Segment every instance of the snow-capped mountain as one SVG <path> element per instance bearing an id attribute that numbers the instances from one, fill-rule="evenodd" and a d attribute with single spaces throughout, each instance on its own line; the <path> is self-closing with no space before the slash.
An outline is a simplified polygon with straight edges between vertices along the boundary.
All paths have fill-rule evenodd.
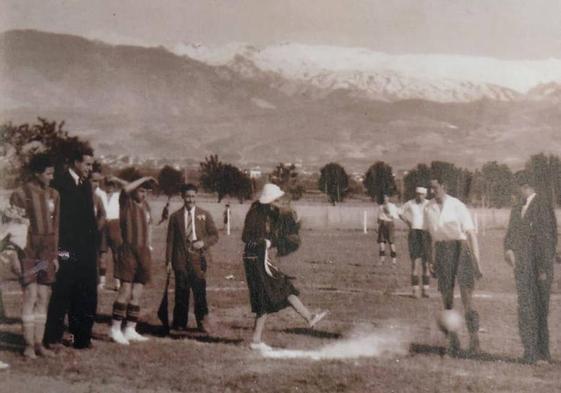
<path id="1" fill-rule="evenodd" d="M 421 99 L 439 102 L 467 102 L 483 99 L 502 101 L 511 101 L 523 99 L 528 91 L 538 85 L 561 81 L 561 59 L 554 59 L 527 61 L 501 60 L 491 58 L 447 55 L 391 55 L 366 49 L 308 45 L 287 43 L 261 48 L 241 43 L 232 43 L 222 47 L 210 48 L 200 44 L 181 44 L 174 47 L 174 52 L 214 66 L 226 66 L 248 79 L 266 79 L 275 86 L 283 88 L 287 82 L 290 88 L 300 93 L 311 87 L 328 91 L 343 90 L 354 96 L 379 100 L 394 101 L 409 99 Z"/>
<path id="2" fill-rule="evenodd" d="M 549 83 L 541 84 L 533 88 L 528 92 L 527 96 L 530 100 L 539 101 L 549 101 L 557 103 L 561 103 L 561 83 L 557 82 L 551 82 Z"/>

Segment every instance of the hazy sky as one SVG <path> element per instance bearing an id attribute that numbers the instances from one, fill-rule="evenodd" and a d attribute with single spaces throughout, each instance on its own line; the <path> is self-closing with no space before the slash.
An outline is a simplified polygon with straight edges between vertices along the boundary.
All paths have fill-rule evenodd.
<path id="1" fill-rule="evenodd" d="M 161 44 L 172 46 L 180 42 L 198 42 L 212 46 L 235 41 L 265 45 L 282 41 L 318 44 L 365 47 L 390 53 L 448 53 L 526 59 L 561 58 L 561 0 L 128 0 L 0 0 L 0 30 L 27 28 L 76 34 L 112 42 L 150 45 Z"/>

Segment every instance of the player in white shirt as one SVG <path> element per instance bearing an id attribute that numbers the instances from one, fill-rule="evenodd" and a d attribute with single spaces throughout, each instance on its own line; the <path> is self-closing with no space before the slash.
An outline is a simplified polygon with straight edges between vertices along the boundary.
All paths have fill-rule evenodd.
<path id="1" fill-rule="evenodd" d="M 397 256 L 394 241 L 394 230 L 395 232 L 394 224 L 394 220 L 399 219 L 399 211 L 395 204 L 390 201 L 390 197 L 388 195 L 384 195 L 384 203 L 378 208 L 378 236 L 377 240 L 379 247 L 380 264 L 384 264 L 385 260 L 386 243 L 388 243 L 393 266 L 397 264 L 396 258 Z"/>
<path id="2" fill-rule="evenodd" d="M 119 218 L 120 216 L 119 197 L 120 193 L 114 177 L 109 177 L 105 183 L 105 190 L 98 188 L 96 191 L 104 205 L 106 213 L 106 221 L 102 239 L 105 252 L 100 256 L 100 280 L 99 285 L 100 289 L 105 289 L 106 285 L 106 275 L 108 255 L 107 251 L 111 249 L 113 264 L 115 266 L 120 254 L 119 249 L 122 243 L 121 231 Z M 114 285 L 114 289 L 119 291 L 120 285 L 120 280 L 115 278 Z"/>
<path id="3" fill-rule="evenodd" d="M 482 277 L 479 262 L 479 248 L 473 220 L 465 204 L 459 200 L 447 194 L 446 183 L 441 179 L 431 179 L 431 188 L 434 198 L 425 206 L 424 223 L 432 238 L 433 250 L 430 254 L 430 266 L 438 281 L 438 288 L 442 296 L 444 310 L 453 310 L 454 294 L 454 287 L 457 279 L 465 314 L 465 319 L 470 338 L 469 350 L 471 354 L 479 352 L 479 316 L 472 304 L 473 293 L 475 286 L 475 280 Z M 460 342 L 456 332 L 447 332 L 449 340 L 448 353 L 454 356 L 460 351 Z"/>
<path id="4" fill-rule="evenodd" d="M 424 228 L 424 210 L 428 202 L 426 199 L 427 189 L 424 187 L 416 187 L 415 198 L 408 201 L 403 205 L 399 216 L 407 225 L 409 229 L 408 238 L 408 245 L 411 262 L 411 277 L 412 293 L 413 297 L 418 298 L 422 295 L 424 297 L 428 297 L 429 279 L 428 258 L 428 254 L 430 246 L 430 235 Z M 422 292 L 420 289 L 421 275 L 422 273 Z"/>

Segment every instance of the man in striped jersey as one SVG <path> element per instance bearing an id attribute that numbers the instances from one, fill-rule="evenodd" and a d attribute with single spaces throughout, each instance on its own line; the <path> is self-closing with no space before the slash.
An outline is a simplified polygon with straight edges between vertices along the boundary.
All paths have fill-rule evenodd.
<path id="1" fill-rule="evenodd" d="M 50 356 L 54 354 L 45 348 L 42 343 L 47 315 L 47 309 L 50 293 L 50 286 L 55 280 L 55 275 L 59 266 L 57 258 L 59 221 L 60 198 L 58 192 L 49 186 L 54 176 L 54 165 L 49 156 L 42 152 L 32 157 L 29 166 L 34 178 L 13 193 L 10 200 L 11 204 L 24 209 L 26 216 L 30 222 L 26 245 L 21 262 L 21 281 L 23 288 L 23 301 L 22 312 L 23 332 L 25 343 L 24 356 L 28 358 L 36 358 L 36 354 L 43 356 Z"/>
<path id="2" fill-rule="evenodd" d="M 120 280 L 121 284 L 118 295 L 113 305 L 113 320 L 109 335 L 117 344 L 128 345 L 130 341 L 142 342 L 148 340 L 136 331 L 136 326 L 140 312 L 140 299 L 145 284 L 149 283 L 151 276 L 151 254 L 150 233 L 149 226 L 151 222 L 150 209 L 146 200 L 147 190 L 151 182 L 157 183 L 153 177 L 143 177 L 130 183 L 114 177 L 112 179 L 123 184 L 123 189 L 120 195 L 120 221 L 122 240 L 123 240 L 120 258 L 115 265 L 115 277 Z M 126 322 L 125 327 L 122 322 Z"/>

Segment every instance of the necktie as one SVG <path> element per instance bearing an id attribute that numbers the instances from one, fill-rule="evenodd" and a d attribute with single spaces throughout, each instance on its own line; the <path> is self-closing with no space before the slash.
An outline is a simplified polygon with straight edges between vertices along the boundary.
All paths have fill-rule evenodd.
<path id="1" fill-rule="evenodd" d="M 191 212 L 189 211 L 187 211 L 187 215 L 186 232 L 186 238 L 188 242 L 191 242 L 193 239 L 193 234 L 192 221 Z"/>

